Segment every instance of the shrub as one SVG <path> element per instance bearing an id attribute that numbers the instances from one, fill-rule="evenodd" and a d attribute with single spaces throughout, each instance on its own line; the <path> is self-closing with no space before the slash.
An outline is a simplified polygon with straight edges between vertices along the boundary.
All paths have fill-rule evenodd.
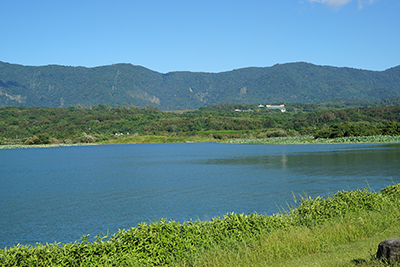
<path id="1" fill-rule="evenodd" d="M 386 135 L 400 135 L 400 123 L 392 122 L 391 122 L 387 124 L 387 125 L 383 130 L 383 134 Z"/>
<path id="2" fill-rule="evenodd" d="M 45 134 L 40 134 L 27 138 L 27 139 L 24 143 L 24 145 L 29 145 L 46 144 L 50 144 L 51 142 L 49 136 Z"/>
<path id="3" fill-rule="evenodd" d="M 302 224 L 306 225 L 318 223 L 334 217 L 343 217 L 349 213 L 362 211 L 363 210 L 374 210 L 382 207 L 382 194 L 378 194 L 364 189 L 365 190 L 344 191 L 340 191 L 336 193 L 331 197 L 326 198 L 318 197 L 314 199 L 310 197 L 302 197 L 300 204 L 296 209 L 292 210 L 292 215 L 296 217 Z"/>
<path id="4" fill-rule="evenodd" d="M 61 141 L 55 138 L 50 138 L 50 143 L 53 144 L 60 144 L 61 142 Z"/>
<path id="5" fill-rule="evenodd" d="M 94 143 L 96 141 L 96 137 L 90 135 L 84 134 L 80 137 L 80 142 L 85 143 Z"/>
<path id="6" fill-rule="evenodd" d="M 268 138 L 273 137 L 285 137 L 287 136 L 287 132 L 283 130 L 275 130 L 271 131 L 267 131 L 266 134 L 266 135 Z"/>
<path id="7" fill-rule="evenodd" d="M 392 200 L 396 199 L 400 199 L 400 184 L 396 184 L 387 187 L 383 189 L 378 193 L 381 194 L 383 196 L 387 197 Z"/>
<path id="8" fill-rule="evenodd" d="M 350 123 L 344 122 L 346 123 L 334 124 L 330 125 L 329 127 L 325 127 L 316 133 L 315 138 L 337 138 L 341 137 L 362 136 L 367 136 L 376 135 L 380 134 L 380 130 L 375 126 L 365 122 Z"/>

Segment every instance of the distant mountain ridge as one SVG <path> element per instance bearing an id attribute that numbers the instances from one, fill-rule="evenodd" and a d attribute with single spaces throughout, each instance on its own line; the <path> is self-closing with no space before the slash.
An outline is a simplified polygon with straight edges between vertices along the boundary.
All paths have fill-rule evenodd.
<path id="1" fill-rule="evenodd" d="M 335 99 L 341 99 L 353 101 L 365 100 L 370 101 L 393 97 L 400 97 L 400 65 L 383 71 L 371 71 L 342 67 L 320 66 L 303 62 L 279 64 L 269 67 L 252 67 L 217 73 L 191 72 L 180 71 L 162 74 L 143 67 L 129 64 L 116 64 L 91 68 L 53 65 L 41 66 L 27 66 L 5 63 L 0 61 L 0 106 L 32 106 L 65 107 L 72 105 L 83 104 L 87 106 L 101 104 L 118 105 L 131 104 L 141 107 L 148 105 L 156 106 L 162 110 L 195 109 L 208 105 L 241 103 L 245 104 L 266 103 L 320 103 Z"/>

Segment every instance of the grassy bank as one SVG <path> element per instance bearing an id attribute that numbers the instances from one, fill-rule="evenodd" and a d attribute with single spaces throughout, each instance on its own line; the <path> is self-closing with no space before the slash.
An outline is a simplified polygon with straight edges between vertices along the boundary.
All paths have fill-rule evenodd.
<path id="1" fill-rule="evenodd" d="M 142 223 L 136 227 L 119 231 L 110 237 L 97 236 L 95 242 L 88 242 L 85 235 L 79 242 L 64 244 L 59 243 L 31 246 L 18 245 L 0 250 L 0 266 L 157 266 L 313 266 L 336 266 L 355 266 L 361 262 L 364 266 L 375 266 L 379 263 L 368 254 L 375 253 L 378 243 L 385 239 L 400 236 L 400 184 L 395 184 L 376 193 L 369 190 L 341 191 L 328 198 L 315 198 L 303 197 L 286 211 L 269 216 L 257 214 L 230 214 L 207 221 L 197 221 L 181 223 L 173 221 L 162 220 L 150 224 Z M 345 257 L 340 256 L 340 251 L 347 248 L 351 252 Z M 359 244 L 369 244 L 364 246 Z"/>
<path id="2" fill-rule="evenodd" d="M 91 143 L 81 143 L 67 144 L 63 143 L 59 144 L 48 144 L 32 145 L 14 144 L 0 145 L 0 149 L 32 148 L 57 147 L 74 146 L 97 145 L 112 144 L 135 144 L 166 143 L 182 143 L 213 142 L 217 141 L 213 138 L 204 137 L 198 136 L 190 137 L 168 136 L 146 135 L 135 135 L 133 136 L 127 136 Z"/>
<path id="3" fill-rule="evenodd" d="M 39 148 L 56 147 L 60 147 L 75 146 L 79 146 L 96 145 L 93 143 L 79 143 L 75 144 L 50 144 L 32 145 L 15 144 L 13 145 L 0 145 L 0 149 L 18 149 L 35 148 Z"/>
<path id="4" fill-rule="evenodd" d="M 132 136 L 125 136 L 114 139 L 98 142 L 98 144 L 127 144 L 132 143 L 130 144 L 151 143 L 179 143 L 200 142 L 208 142 L 215 141 L 215 139 L 202 136 L 175 136 L 167 135 L 163 136 L 155 135 L 134 135 Z"/>
<path id="5" fill-rule="evenodd" d="M 154 143 L 186 143 L 209 142 L 218 142 L 232 144 L 329 144 L 374 143 L 395 143 L 400 142 L 400 136 L 372 136 L 350 137 L 334 138 L 330 139 L 326 138 L 322 138 L 316 139 L 312 136 L 279 137 L 263 138 L 238 138 L 232 139 L 224 138 L 221 132 L 218 139 L 214 138 L 214 136 L 203 136 L 199 135 L 191 136 L 174 136 L 140 135 L 124 136 L 94 143 L 58 144 L 27 145 L 17 144 L 0 145 L 0 149 L 28 148 L 47 147 L 74 146 L 105 144 L 131 144 Z"/>
<path id="6" fill-rule="evenodd" d="M 269 138 L 264 139 L 248 138 L 233 139 L 222 142 L 224 143 L 237 144 L 328 144 L 361 143 L 393 143 L 400 142 L 400 136 L 381 135 L 379 136 L 360 136 L 354 137 L 328 138 L 320 138 L 316 139 L 312 136 L 281 137 Z"/>

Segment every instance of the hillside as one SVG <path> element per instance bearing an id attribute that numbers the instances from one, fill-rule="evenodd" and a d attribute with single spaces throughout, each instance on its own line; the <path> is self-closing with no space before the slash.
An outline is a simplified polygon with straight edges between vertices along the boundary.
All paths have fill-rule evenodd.
<path id="1" fill-rule="evenodd" d="M 172 72 L 163 74 L 142 67 L 129 64 L 117 64 L 92 68 L 51 65 L 45 66 L 27 66 L 5 63 L 0 61 L 0 106 L 19 106 L 66 107 L 70 105 L 84 104 L 85 106 L 102 104 L 117 105 L 131 104 L 141 107 L 148 105 L 156 106 L 161 110 L 196 109 L 203 106 L 219 104 L 240 103 L 252 104 L 257 103 L 319 103 L 333 100 L 360 101 L 372 101 L 394 97 L 400 97 L 400 66 L 383 71 L 373 71 L 325 66 L 319 66 L 302 62 L 296 63 L 278 64 L 271 67 L 252 67 L 217 73 L 185 72 Z"/>

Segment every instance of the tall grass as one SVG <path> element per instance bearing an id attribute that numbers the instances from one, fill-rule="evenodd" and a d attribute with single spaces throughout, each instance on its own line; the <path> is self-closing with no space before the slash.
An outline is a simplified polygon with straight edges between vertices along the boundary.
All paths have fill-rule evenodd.
<path id="1" fill-rule="evenodd" d="M 208 250 L 196 259 L 195 266 L 274 266 L 291 259 L 324 251 L 328 251 L 332 246 L 352 242 L 370 237 L 387 229 L 400 227 L 400 183 L 386 188 L 377 193 L 370 192 L 366 189 L 353 191 L 341 191 L 329 198 L 324 199 L 319 197 L 313 199 L 303 197 L 299 206 L 290 210 L 287 219 L 291 226 L 280 228 L 265 232 L 254 238 L 237 242 L 228 242 Z M 376 266 L 377 262 L 373 261 L 372 266 Z"/>
<path id="2" fill-rule="evenodd" d="M 296 226 L 261 235 L 257 238 L 251 240 L 239 242 L 235 242 L 233 246 L 228 243 L 222 247 L 217 247 L 206 252 L 197 259 L 194 265 L 203 266 L 274 266 L 280 264 L 285 266 L 284 262 L 298 258 L 302 256 L 306 256 L 321 252 L 329 252 L 334 246 L 356 241 L 370 237 L 389 228 L 400 228 L 399 213 L 398 209 L 391 208 L 383 213 L 366 211 L 350 215 L 340 219 L 336 218 L 328 222 L 310 227 L 304 226 Z M 378 244 L 376 243 L 375 250 Z"/>
<path id="3" fill-rule="evenodd" d="M 386 229 L 400 226 L 400 184 L 395 184 L 376 193 L 369 190 L 341 191 L 328 198 L 318 198 L 303 197 L 288 210 L 269 216 L 257 214 L 236 214 L 232 213 L 206 221 L 190 221 L 182 224 L 174 221 L 162 220 L 150 224 L 142 223 L 127 230 L 121 230 L 110 237 L 97 236 L 94 242 L 87 242 L 88 236 L 83 236 L 81 240 L 73 243 L 63 244 L 58 243 L 32 246 L 18 245 L 0 250 L 0 266 L 168 266 L 261 266 L 278 264 L 289 259 L 324 251 L 333 245 L 346 243 L 366 238 Z"/>

